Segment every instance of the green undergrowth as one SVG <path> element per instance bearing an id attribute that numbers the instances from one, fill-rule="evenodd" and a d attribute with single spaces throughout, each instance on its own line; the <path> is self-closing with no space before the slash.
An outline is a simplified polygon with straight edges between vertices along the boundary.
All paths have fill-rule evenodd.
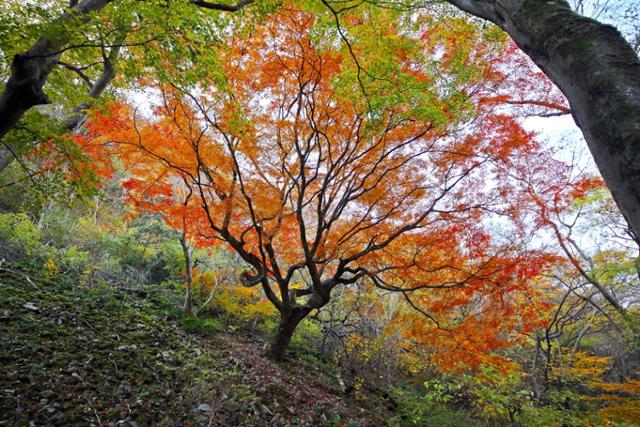
<path id="1" fill-rule="evenodd" d="M 33 280 L 0 274 L 0 425 L 251 425 L 325 425 L 348 426 L 383 425 L 386 415 L 350 402 L 331 387 L 333 379 L 300 358 L 278 365 L 263 357 L 265 344 L 226 332 L 216 319 L 181 318 L 172 298 L 151 288 L 121 289 L 107 286 L 81 287 L 55 280 Z"/>
<path id="2" fill-rule="evenodd" d="M 211 336 L 215 335 L 223 330 L 223 326 L 217 319 L 213 318 L 201 318 L 193 316 L 189 316 L 181 319 L 180 324 L 183 330 L 191 333 L 198 334 L 204 336 Z"/>

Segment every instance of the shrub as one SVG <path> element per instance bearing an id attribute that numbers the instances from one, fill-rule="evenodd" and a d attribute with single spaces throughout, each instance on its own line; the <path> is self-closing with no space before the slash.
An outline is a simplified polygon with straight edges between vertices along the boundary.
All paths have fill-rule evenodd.
<path id="1" fill-rule="evenodd" d="M 204 336 L 209 336 L 214 335 L 218 333 L 224 329 L 221 324 L 218 320 L 211 318 L 200 318 L 193 316 L 189 316 L 181 319 L 180 324 L 183 329 L 188 332 L 193 333 Z"/>
<path id="2" fill-rule="evenodd" d="M 470 427 L 479 425 L 474 421 L 463 411 L 448 407 L 444 404 L 429 400 L 429 397 L 400 387 L 395 387 L 391 389 L 391 396 L 397 407 L 396 411 L 398 415 L 392 418 L 391 423 L 394 425 L 406 426 L 443 427 L 454 427 L 463 426 Z"/>
<path id="3" fill-rule="evenodd" d="M 15 264 L 27 261 L 40 253 L 43 246 L 40 240 L 40 233 L 35 225 L 31 221 L 26 214 L 19 213 L 17 214 L 7 213 L 5 214 L 0 214 L 0 258 L 11 264 Z"/>

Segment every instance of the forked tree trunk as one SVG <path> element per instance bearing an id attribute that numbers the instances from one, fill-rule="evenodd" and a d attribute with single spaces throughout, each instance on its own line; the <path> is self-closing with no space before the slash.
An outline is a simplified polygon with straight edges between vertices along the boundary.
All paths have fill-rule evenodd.
<path id="1" fill-rule="evenodd" d="M 474 15 L 491 21 L 506 31 L 517 44 L 545 73 L 562 91 L 569 101 L 574 119 L 581 129 L 595 161 L 618 206 L 636 237 L 640 236 L 640 61 L 631 47 L 615 28 L 576 14 L 564 0 L 446 0 L 452 4 Z"/>
<path id="2" fill-rule="evenodd" d="M 311 309 L 304 307 L 295 307 L 281 314 L 281 319 L 273 342 L 270 347 L 270 356 L 275 360 L 282 360 L 296 328 L 303 319 L 310 313 Z"/>

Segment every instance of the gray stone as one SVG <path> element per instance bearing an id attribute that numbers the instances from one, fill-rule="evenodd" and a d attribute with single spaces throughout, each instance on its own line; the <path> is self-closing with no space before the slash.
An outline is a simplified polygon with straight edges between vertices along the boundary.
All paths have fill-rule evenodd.
<path id="1" fill-rule="evenodd" d="M 205 403 L 198 405 L 198 409 L 199 411 L 208 413 L 212 412 L 212 409 L 210 405 Z"/>

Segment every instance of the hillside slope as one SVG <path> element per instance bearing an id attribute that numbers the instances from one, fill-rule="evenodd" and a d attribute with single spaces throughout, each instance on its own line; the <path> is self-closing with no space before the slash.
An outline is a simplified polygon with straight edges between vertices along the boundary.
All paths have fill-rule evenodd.
<path id="1" fill-rule="evenodd" d="M 264 425 L 353 426 L 384 425 L 384 409 L 366 410 L 339 393 L 336 379 L 301 361 L 291 360 L 282 364 L 276 364 L 262 356 L 262 343 L 224 332 L 205 337 L 187 333 L 178 326 L 173 306 L 164 296 L 146 291 L 133 292 L 109 287 L 85 289 L 53 282 L 30 283 L 25 278 L 6 275 L 0 277 L 0 425 L 161 425 L 200 426 Z"/>

